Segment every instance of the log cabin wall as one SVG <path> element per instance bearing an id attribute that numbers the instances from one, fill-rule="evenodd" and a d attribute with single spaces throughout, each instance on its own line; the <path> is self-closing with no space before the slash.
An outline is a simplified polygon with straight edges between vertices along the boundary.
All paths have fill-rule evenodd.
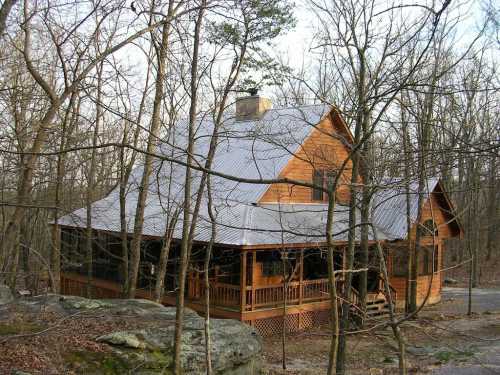
<path id="1" fill-rule="evenodd" d="M 280 251 L 274 250 L 270 250 L 268 251 L 257 251 L 252 253 L 252 266 L 250 271 L 251 273 L 251 279 L 254 286 L 277 285 L 281 285 L 283 282 L 283 271 L 282 267 L 283 265 L 280 254 Z M 291 281 L 296 281 L 299 279 L 299 275 L 297 272 Z M 294 267 L 295 263 L 290 266 Z M 255 261 L 253 258 L 255 255 Z"/>
<path id="2" fill-rule="evenodd" d="M 256 286 L 273 285 L 278 285 L 282 283 L 283 276 L 278 274 L 270 276 L 268 276 L 264 275 L 264 271 L 263 270 L 264 266 L 264 262 L 257 262 L 255 267 L 252 272 L 252 280 L 254 280 L 254 285 Z"/>
<path id="3" fill-rule="evenodd" d="M 417 304 L 422 303 L 427 293 L 430 284 L 432 279 L 431 289 L 427 303 L 429 304 L 438 303 L 441 299 L 442 273 L 438 271 L 442 269 L 443 249 L 444 247 L 442 243 L 437 244 L 437 257 L 436 264 L 438 272 L 436 272 L 432 275 L 419 275 L 417 279 Z M 389 278 L 389 282 L 396 291 L 397 295 L 396 307 L 403 308 L 405 303 L 406 295 L 406 277 L 396 276 L 394 274 L 394 254 L 392 250 L 388 258 L 388 262 L 391 266 L 391 275 Z"/>
<path id="4" fill-rule="evenodd" d="M 438 232 L 434 242 L 437 247 L 437 272 L 432 275 L 419 275 L 417 279 L 417 304 L 422 303 L 430 286 L 430 294 L 427 303 L 432 304 L 441 301 L 441 293 L 443 277 L 442 273 L 443 257 L 443 252 L 446 251 L 443 241 L 457 234 L 451 223 L 449 223 L 450 218 L 450 214 L 444 210 L 442 197 L 439 193 L 433 192 L 430 197 L 423 206 L 422 223 L 434 219 Z M 391 271 L 390 283 L 397 290 L 397 307 L 404 307 L 406 295 L 406 278 L 397 276 Z M 422 246 L 433 246 L 433 241 L 432 236 L 428 235 L 421 239 Z M 410 240 L 414 243 L 416 236 L 416 225 L 414 225 L 410 234 Z M 389 262 L 392 268 L 394 259 L 391 255 Z"/>
<path id="5" fill-rule="evenodd" d="M 452 237 L 455 233 L 455 232 L 451 223 L 449 223 L 450 219 L 450 215 L 447 214 L 443 205 L 442 199 L 438 193 L 433 192 L 430 197 L 430 199 L 427 199 L 423 207 L 421 224 L 425 222 L 425 221 L 434 219 L 436 225 L 438 230 L 438 237 L 437 235 L 439 241 Z M 410 238 L 415 241 L 416 235 L 416 230 L 417 226 L 414 225 L 411 230 Z"/>
<path id="6" fill-rule="evenodd" d="M 430 286 L 430 294 L 427 303 L 432 304 L 441 301 L 441 292 L 443 279 L 443 275 L 441 271 L 443 267 L 443 255 L 446 250 L 445 245 L 445 241 L 449 238 L 461 235 L 461 229 L 457 223 L 452 221 L 453 216 L 449 202 L 447 200 L 439 183 L 424 204 L 423 208 L 421 224 L 433 219 L 438 232 L 435 238 L 434 243 L 437 247 L 437 272 L 432 275 L 419 275 L 417 279 L 417 303 L 422 303 Z M 394 255 L 392 251 L 388 261 L 391 271 L 390 282 L 397 292 L 397 306 L 403 308 L 406 296 L 406 278 L 394 275 L 393 269 Z M 421 242 L 422 246 L 433 246 L 433 238 L 428 232 L 427 235 L 421 238 Z M 410 241 L 414 243 L 416 236 L 416 231 L 417 227 L 415 224 L 410 231 Z M 407 244 L 403 245 L 407 248 Z"/>
<path id="7" fill-rule="evenodd" d="M 329 170 L 337 170 L 348 156 L 349 152 L 345 142 L 349 140 L 349 136 L 345 131 L 338 115 L 332 115 L 324 118 L 312 131 L 301 147 L 281 172 L 279 176 L 294 179 L 306 181 L 312 181 L 313 173 L 314 169 Z M 312 200 L 312 189 L 305 187 L 286 184 L 277 184 L 269 187 L 260 199 L 260 203 L 270 203 L 274 202 L 289 203 L 320 203 L 321 201 Z M 337 189 L 337 202 L 346 204 L 349 200 L 350 196 L 349 187 L 352 173 L 352 164 L 349 160 L 339 181 L 339 185 Z"/>

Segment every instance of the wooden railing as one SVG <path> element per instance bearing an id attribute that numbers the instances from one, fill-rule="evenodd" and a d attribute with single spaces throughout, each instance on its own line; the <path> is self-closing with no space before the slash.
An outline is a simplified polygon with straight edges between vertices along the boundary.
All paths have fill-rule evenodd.
<path id="1" fill-rule="evenodd" d="M 385 282 L 383 277 L 382 274 L 379 274 L 378 287 L 377 293 L 383 294 L 387 301 L 389 301 L 389 297 L 387 294 L 385 286 Z M 388 284 L 392 302 L 395 304 L 396 303 L 397 295 L 396 289 L 390 284 Z"/>
<path id="2" fill-rule="evenodd" d="M 303 292 L 302 301 L 307 302 L 319 300 L 325 300 L 330 298 L 330 290 L 329 286 L 328 279 L 321 279 L 317 280 L 305 280 L 302 282 Z"/>
<path id="3" fill-rule="evenodd" d="M 212 281 L 210 285 L 210 302 L 212 306 L 225 307 L 246 311 L 269 308 L 279 307 L 283 305 L 283 298 L 286 289 L 286 305 L 295 305 L 325 301 L 329 300 L 330 294 L 328 279 L 317 279 L 315 280 L 305 280 L 301 282 L 290 282 L 285 289 L 283 284 L 251 287 L 247 286 L 245 292 L 243 308 L 242 307 L 242 298 L 240 286 Z M 86 295 L 87 282 L 84 276 L 78 275 L 68 275 L 68 277 L 62 276 L 61 281 L 61 286 L 64 294 Z M 92 280 L 93 298 L 120 298 L 121 292 L 118 284 L 101 280 Z M 202 279 L 194 278 L 189 278 L 188 285 L 188 300 L 203 302 L 205 295 L 205 288 Z M 349 299 L 352 304 L 359 305 L 359 293 L 352 287 Z M 136 297 L 152 299 L 152 294 L 144 290 L 138 290 Z M 343 280 L 337 280 L 337 289 L 339 293 L 343 290 Z"/>
<path id="4" fill-rule="evenodd" d="M 253 293 L 250 286 L 250 293 L 247 293 L 247 306 L 255 308 L 272 307 L 283 304 L 285 294 L 286 296 L 286 303 L 291 305 L 296 304 L 307 303 L 325 300 L 329 298 L 329 294 L 328 279 L 321 279 L 317 280 L 306 280 L 301 283 L 297 282 L 289 282 L 286 286 L 282 284 L 278 285 L 268 285 L 255 287 Z"/>
<path id="5" fill-rule="evenodd" d="M 291 282 L 286 285 L 286 289 L 283 284 L 259 286 L 253 287 L 247 286 L 245 292 L 245 300 L 242 311 L 251 311 L 256 309 L 271 308 L 283 305 L 286 290 L 286 304 L 291 305 L 324 301 L 330 298 L 328 279 L 318 279 L 316 280 L 304 280 L 301 282 Z M 212 282 L 210 285 L 210 300 L 213 305 L 232 307 L 241 307 L 242 297 L 239 285 Z M 189 280 L 189 298 L 193 300 L 200 300 L 204 298 L 205 294 L 205 290 L 201 280 L 194 278 Z"/>
<path id="6" fill-rule="evenodd" d="M 210 303 L 214 305 L 233 307 L 240 305 L 241 299 L 240 286 L 236 285 L 214 282 L 210 282 Z M 205 297 L 205 287 L 202 280 L 198 279 L 189 279 L 189 290 L 188 295 L 190 299 L 198 300 L 203 300 Z"/>

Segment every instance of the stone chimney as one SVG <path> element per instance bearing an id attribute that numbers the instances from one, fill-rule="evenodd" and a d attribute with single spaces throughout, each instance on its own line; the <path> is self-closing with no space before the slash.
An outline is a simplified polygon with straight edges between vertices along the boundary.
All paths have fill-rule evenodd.
<path id="1" fill-rule="evenodd" d="M 272 108 L 272 104 L 270 100 L 266 98 L 258 96 L 257 94 L 239 98 L 236 101 L 236 121 L 240 121 L 253 120 L 260 119 L 266 111 Z"/>

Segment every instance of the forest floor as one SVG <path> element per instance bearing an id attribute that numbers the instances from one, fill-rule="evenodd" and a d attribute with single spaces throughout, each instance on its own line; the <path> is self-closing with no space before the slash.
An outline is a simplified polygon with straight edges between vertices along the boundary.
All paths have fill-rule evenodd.
<path id="1" fill-rule="evenodd" d="M 473 289 L 473 316 L 467 317 L 467 290 L 463 288 L 444 288 L 442 302 L 424 309 L 416 319 L 406 322 L 401 326 L 408 343 L 409 374 L 458 375 L 500 374 L 500 288 Z M 282 370 L 281 337 L 265 338 L 265 348 L 266 369 L 269 375 L 285 374 L 289 375 L 302 374 L 325 374 L 330 343 L 330 336 L 327 327 L 311 331 L 287 335 L 287 371 Z M 397 374 L 397 347 L 389 328 L 379 329 L 351 334 L 348 339 L 347 362 L 348 374 L 357 375 L 375 375 Z"/>
<path id="2" fill-rule="evenodd" d="M 500 269 L 500 255 L 489 260 L 482 258 L 479 260 L 478 273 L 478 288 L 500 288 L 500 272 L 497 271 Z M 466 263 L 461 262 L 458 260 L 447 259 L 446 264 L 447 270 L 445 275 L 445 279 L 450 279 L 454 280 L 453 287 L 468 287 L 469 273 L 469 262 L 463 261 Z M 458 263 L 460 266 L 453 266 Z"/>

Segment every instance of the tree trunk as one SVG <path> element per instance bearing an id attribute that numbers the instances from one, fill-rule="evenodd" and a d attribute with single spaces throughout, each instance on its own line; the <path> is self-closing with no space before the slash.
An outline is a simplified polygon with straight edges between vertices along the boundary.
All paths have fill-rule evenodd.
<path id="1" fill-rule="evenodd" d="M 71 95 L 69 103 L 62 124 L 60 145 L 59 146 L 59 152 L 57 159 L 55 191 L 53 218 L 52 233 L 51 231 L 52 240 L 52 244 L 50 256 L 50 266 L 54 282 L 51 288 L 53 293 L 60 293 L 61 256 L 61 247 L 60 228 L 58 223 L 61 201 L 61 190 L 63 185 L 63 181 L 65 173 L 65 155 L 62 153 L 67 144 L 67 137 L 71 134 L 80 106 L 79 99 L 75 109 L 75 103 L 77 99 L 77 95 L 74 91 Z M 70 127 L 68 130 L 68 124 L 69 123 Z"/>
<path id="2" fill-rule="evenodd" d="M 193 54 L 191 68 L 191 83 L 190 88 L 191 100 L 189 114 L 187 154 L 187 164 L 185 172 L 183 211 L 183 219 L 182 234 L 180 254 L 180 269 L 178 275 L 178 285 L 176 311 L 176 322 L 175 320 L 173 371 L 175 375 L 182 375 L 181 353 L 182 347 L 182 337 L 184 317 L 184 308 L 186 277 L 189 263 L 190 235 L 195 234 L 190 231 L 191 224 L 191 176 L 191 168 L 194 145 L 195 125 L 197 112 L 198 76 L 198 59 L 202 24 L 205 8 L 205 0 L 198 12 L 198 16 L 196 21 L 193 45 Z M 192 214 L 197 215 L 197 211 Z"/>
<path id="3" fill-rule="evenodd" d="M 329 354 L 328 368 L 327 375 L 336 375 L 336 369 L 339 341 L 339 325 L 338 310 L 337 291 L 335 271 L 334 254 L 335 247 L 333 241 L 333 227 L 335 203 L 335 195 L 334 191 L 330 191 L 328 195 L 328 206 L 326 230 L 326 239 L 328 252 L 328 256 L 327 260 L 328 264 L 328 278 L 330 293 L 330 312 L 331 334 L 331 338 Z"/>
<path id="4" fill-rule="evenodd" d="M 167 269 L 170 249 L 175 227 L 177 222 L 180 211 L 179 210 L 175 210 L 167 222 L 163 243 L 160 254 L 159 261 L 158 269 L 156 277 L 154 297 L 157 303 L 161 303 L 164 291 L 164 285 Z"/>
<path id="5" fill-rule="evenodd" d="M 97 164 L 96 160 L 97 148 L 102 112 L 101 100 L 102 98 L 102 85 L 103 63 L 101 62 L 97 68 L 97 89 L 96 112 L 96 118 L 92 141 L 92 145 L 90 165 L 88 176 L 88 183 L 86 197 L 86 239 L 85 243 L 86 253 L 87 281 L 87 298 L 92 298 L 93 264 L 93 239 L 92 216 L 92 202 L 94 201 L 95 179 Z"/>
<path id="6" fill-rule="evenodd" d="M 165 68 L 169 41 L 171 23 L 167 21 L 163 26 L 161 44 L 157 49 L 157 59 L 158 63 L 157 74 L 155 85 L 155 96 L 153 106 L 153 111 L 149 133 L 142 177 L 139 189 L 137 204 L 135 214 L 134 229 L 133 236 L 130 247 L 130 259 L 128 287 L 128 298 L 134 298 L 137 284 L 141 252 L 142 235 L 144 220 L 144 215 L 148 193 L 151 173 L 153 168 L 153 154 L 156 148 L 160 126 L 160 118 L 162 102 L 164 91 Z M 171 17 L 172 7 L 172 1 L 169 4 L 169 12 L 167 17 Z"/>

